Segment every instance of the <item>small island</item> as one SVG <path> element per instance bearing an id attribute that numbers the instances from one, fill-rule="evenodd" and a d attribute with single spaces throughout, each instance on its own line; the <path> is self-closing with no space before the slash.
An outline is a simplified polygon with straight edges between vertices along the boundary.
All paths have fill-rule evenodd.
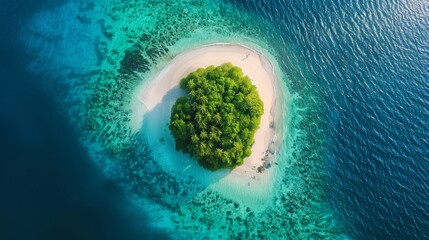
<path id="1" fill-rule="evenodd" d="M 267 56 L 251 48 L 239 44 L 217 43 L 193 48 L 173 54 L 153 69 L 152 73 L 135 89 L 130 105 L 131 110 L 130 127 L 150 149 L 157 162 L 165 171 L 191 179 L 231 199 L 242 202 L 253 209 L 263 208 L 274 192 L 273 185 L 277 176 L 282 173 L 277 171 L 280 164 L 276 159 L 279 152 L 278 143 L 282 142 L 284 111 L 283 99 L 285 92 L 274 71 L 275 67 Z M 249 90 L 254 89 L 255 93 L 248 97 L 258 103 L 241 102 L 250 106 L 248 110 L 253 109 L 254 115 L 240 113 L 237 99 L 229 97 L 211 89 L 218 85 L 225 87 L 235 83 L 234 94 L 238 94 L 238 80 L 231 81 L 237 77 L 249 80 L 241 83 Z M 192 135 L 186 134 L 186 124 L 178 122 L 173 124 L 172 120 L 183 118 L 184 122 L 197 126 L 205 123 L 207 130 L 196 132 L 194 141 L 198 142 L 205 155 L 197 152 L 198 145 L 192 143 Z M 195 84 L 203 75 L 208 80 L 198 92 L 205 107 L 199 106 L 202 112 L 196 121 L 196 112 L 190 113 L 191 107 L 197 108 L 200 102 L 192 103 L 191 95 L 195 95 L 202 84 Z M 213 85 L 211 78 L 217 74 L 225 79 Z M 234 111 L 222 117 L 221 109 L 228 110 L 233 105 Z M 178 141 L 173 131 L 182 132 L 183 138 Z M 187 113 L 177 117 L 171 115 L 173 111 Z M 214 157 L 199 160 L 198 154 Z M 204 86 L 210 90 L 209 94 L 204 93 Z M 214 125 L 216 127 L 212 134 L 210 127 Z M 221 149 L 222 144 L 232 146 Z M 227 157 L 214 158 L 223 155 Z M 247 124 L 248 130 L 243 129 Z M 210 109 L 211 105 L 217 109 Z M 226 123 L 225 127 L 219 125 Z M 173 130 L 179 126 L 184 127 Z M 193 93 L 189 90 L 195 89 Z M 247 137 L 243 136 L 244 131 Z M 257 117 L 262 112 L 261 116 Z"/>
<path id="2" fill-rule="evenodd" d="M 175 139 L 176 149 L 195 157 L 201 166 L 212 171 L 225 168 L 232 169 L 243 164 L 244 159 L 251 155 L 251 147 L 254 142 L 254 135 L 259 126 L 264 109 L 262 101 L 257 91 L 256 86 L 252 84 L 248 76 L 244 76 L 241 68 L 234 66 L 229 62 L 216 67 L 212 65 L 204 69 L 200 68 L 191 73 L 180 81 L 180 88 L 186 90 L 187 95 L 178 98 L 172 109 L 169 128 Z"/>

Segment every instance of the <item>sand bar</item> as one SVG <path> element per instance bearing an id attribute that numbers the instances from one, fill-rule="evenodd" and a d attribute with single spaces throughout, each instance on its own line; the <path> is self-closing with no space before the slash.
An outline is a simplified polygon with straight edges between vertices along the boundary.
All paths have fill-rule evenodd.
<path id="1" fill-rule="evenodd" d="M 175 171 L 192 176 L 223 194 L 232 198 L 241 198 L 251 194 L 254 206 L 254 200 L 261 200 L 256 204 L 261 204 L 267 196 L 271 195 L 272 185 L 271 181 L 273 176 L 272 168 L 260 173 L 256 169 L 264 164 L 263 158 L 267 155 L 267 151 L 274 139 L 275 130 L 272 126 L 276 103 L 276 80 L 273 68 L 269 61 L 259 53 L 245 46 L 236 44 L 215 44 L 193 49 L 178 55 L 152 79 L 146 82 L 136 89 L 131 104 L 132 111 L 131 126 L 135 131 L 144 131 L 148 141 L 152 143 L 159 151 L 160 164 L 167 170 Z M 213 173 L 198 166 L 195 161 L 184 155 L 175 151 L 174 140 L 169 132 L 167 124 L 170 118 L 171 108 L 178 97 L 186 93 L 178 87 L 180 80 L 191 72 L 199 68 L 205 68 L 211 65 L 217 66 L 230 61 L 234 65 L 242 68 L 244 74 L 248 76 L 256 86 L 264 105 L 264 112 L 261 119 L 260 127 L 255 134 L 255 142 L 252 148 L 252 155 L 244 160 L 244 164 L 231 171 L 227 170 L 217 171 Z"/>

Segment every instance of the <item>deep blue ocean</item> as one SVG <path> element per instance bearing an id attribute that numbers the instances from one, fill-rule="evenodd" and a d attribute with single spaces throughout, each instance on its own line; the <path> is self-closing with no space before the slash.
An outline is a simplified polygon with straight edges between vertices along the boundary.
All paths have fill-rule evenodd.
<path id="1" fill-rule="evenodd" d="M 324 158 L 327 175 L 328 202 L 350 239 L 429 239 L 429 1 L 421 0 L 355 0 L 343 1 L 297 0 L 243 1 L 235 0 L 231 2 L 236 8 L 262 16 L 276 29 L 283 33 L 281 41 L 288 42 L 305 70 L 316 76 L 307 84 L 319 94 L 327 123 L 327 138 Z M 27 66 L 34 56 L 23 49 L 21 37 L 23 24 L 34 14 L 44 9 L 61 5 L 67 1 L 45 0 L 2 0 L 0 6 L 0 239 L 165 239 L 167 235 L 151 228 L 144 212 L 132 208 L 118 184 L 106 177 L 90 159 L 80 141 L 79 131 L 68 121 L 67 116 L 51 95 L 42 90 L 38 84 L 44 76 L 27 71 Z"/>
<path id="2" fill-rule="evenodd" d="M 329 149 L 326 154 L 327 168 L 329 175 L 329 200 L 352 238 L 361 239 L 429 239 L 429 43 L 429 1 L 314 1 L 271 1 L 267 3 L 256 1 L 251 4 L 240 2 L 240 6 L 267 16 L 285 32 L 284 37 L 295 44 L 301 53 L 299 57 L 303 59 L 317 76 L 317 87 L 324 98 L 329 114 Z"/>

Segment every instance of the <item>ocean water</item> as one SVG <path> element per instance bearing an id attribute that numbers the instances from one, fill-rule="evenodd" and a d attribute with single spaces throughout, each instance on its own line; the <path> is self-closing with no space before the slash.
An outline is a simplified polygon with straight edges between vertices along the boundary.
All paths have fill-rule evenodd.
<path id="1" fill-rule="evenodd" d="M 67 233 L 70 238 L 114 238 L 235 239 L 429 239 L 429 1 L 310 1 L 258 1 L 194 0 L 172 1 L 144 0 L 132 1 L 106 0 L 82 0 L 46 1 L 1 1 L 1 128 L 2 146 L 5 157 L 1 164 L 0 239 L 18 238 L 53 239 Z M 129 128 L 130 109 L 129 102 L 135 88 L 149 79 L 179 53 L 195 47 L 216 42 L 243 43 L 269 56 L 281 84 L 285 130 L 276 166 L 275 193 L 262 209 L 254 210 L 241 201 L 234 200 L 201 184 L 191 177 L 168 171 L 159 166 L 153 147 L 144 142 L 145 132 L 135 133 Z"/>

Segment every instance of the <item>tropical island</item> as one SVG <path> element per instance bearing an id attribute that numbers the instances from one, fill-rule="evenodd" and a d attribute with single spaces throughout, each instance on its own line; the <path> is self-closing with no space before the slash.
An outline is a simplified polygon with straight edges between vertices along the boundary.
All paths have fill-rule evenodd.
<path id="1" fill-rule="evenodd" d="M 218 43 L 185 50 L 181 49 L 169 56 L 155 68 L 134 91 L 130 105 L 131 110 L 130 123 L 131 130 L 141 135 L 150 148 L 162 168 L 169 172 L 183 176 L 188 176 L 218 192 L 232 199 L 242 201 L 246 199 L 248 207 L 261 208 L 273 194 L 273 182 L 278 173 L 277 161 L 278 145 L 282 140 L 284 133 L 283 123 L 284 115 L 284 92 L 274 73 L 274 67 L 268 57 L 253 49 L 239 44 Z M 218 103 L 211 106 L 216 107 L 232 99 L 218 99 L 214 96 L 200 99 L 207 102 L 204 112 L 212 112 L 209 119 L 204 113 L 199 117 L 201 122 L 191 122 L 196 123 L 206 122 L 207 127 L 214 123 L 217 128 L 205 141 L 215 147 L 207 151 L 205 156 L 225 156 L 219 163 L 212 159 L 212 164 L 201 163 L 196 152 L 197 147 L 187 135 L 182 139 L 190 144 L 179 146 L 176 150 L 176 138 L 171 130 L 175 124 L 184 125 L 180 123 L 172 124 L 172 112 L 179 111 L 175 103 L 182 105 L 181 111 L 187 112 L 185 98 L 190 102 L 192 93 L 186 89 L 193 78 L 208 75 L 207 70 L 213 71 L 217 68 L 210 65 L 221 66 L 217 71 L 223 72 L 222 68 L 228 69 L 229 78 L 245 78 L 249 80 L 244 82 L 245 88 L 254 89 L 262 102 L 256 100 L 255 93 L 251 95 L 258 104 L 247 102 L 255 113 L 252 117 L 247 113 L 239 115 L 239 111 L 235 110 L 237 103 L 233 103 L 236 114 L 226 114 L 224 119 L 220 111 L 220 122 L 226 121 L 228 127 L 221 129 L 220 123 L 216 126 L 216 111 L 208 109 L 213 99 Z M 205 132 L 199 131 L 195 139 L 202 143 L 201 138 L 211 134 L 208 128 Z M 238 142 L 234 148 L 219 148 L 225 139 L 225 146 L 234 146 L 234 142 Z M 223 138 L 219 131 L 234 137 L 229 140 L 227 135 Z M 223 85 L 231 84 L 230 80 L 223 80 Z M 213 88 L 215 84 L 209 83 L 206 88 Z M 243 131 L 247 131 L 247 137 L 242 136 Z M 243 126 L 236 126 L 239 122 L 244 122 Z M 248 130 L 244 130 L 244 125 L 248 125 Z M 214 90 L 210 94 L 218 95 Z M 194 148 L 183 151 L 179 149 Z M 193 89 L 198 86 L 188 86 Z M 230 153 L 236 151 L 236 156 Z"/>
<path id="2" fill-rule="evenodd" d="M 251 156 L 251 146 L 254 142 L 254 135 L 259 126 L 264 109 L 262 101 L 257 91 L 256 86 L 252 84 L 248 76 L 244 76 L 241 68 L 234 66 L 229 62 L 216 67 L 212 65 L 204 69 L 200 68 L 191 73 L 180 81 L 180 88 L 186 90 L 187 95 L 178 98 L 172 109 L 169 127 L 176 143 L 176 149 L 195 157 L 201 166 L 212 171 L 225 168 L 233 169 L 238 166 L 242 165 L 245 158 Z"/>

